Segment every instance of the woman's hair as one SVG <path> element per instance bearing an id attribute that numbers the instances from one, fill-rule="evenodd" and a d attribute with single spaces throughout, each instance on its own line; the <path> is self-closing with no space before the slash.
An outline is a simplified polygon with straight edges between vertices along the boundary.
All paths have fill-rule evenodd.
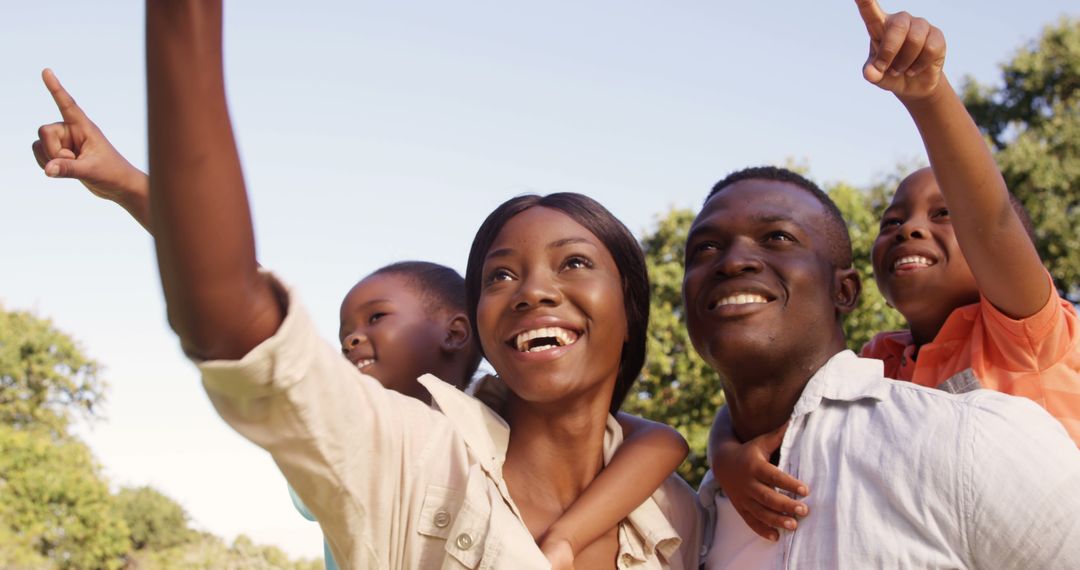
<path id="1" fill-rule="evenodd" d="M 559 211 L 594 234 L 609 251 L 620 273 L 628 328 L 628 340 L 624 344 L 610 410 L 613 414 L 619 409 L 644 364 L 649 310 L 649 285 L 644 256 L 638 242 L 624 225 L 605 208 L 593 199 L 577 193 L 556 193 L 545 196 L 526 195 L 513 198 L 500 205 L 487 217 L 477 232 L 470 250 L 465 279 L 467 306 L 474 333 L 479 338 L 477 327 L 477 311 L 482 285 L 482 272 L 485 259 L 496 237 L 508 221 L 525 210 L 535 207 L 543 207 Z"/>

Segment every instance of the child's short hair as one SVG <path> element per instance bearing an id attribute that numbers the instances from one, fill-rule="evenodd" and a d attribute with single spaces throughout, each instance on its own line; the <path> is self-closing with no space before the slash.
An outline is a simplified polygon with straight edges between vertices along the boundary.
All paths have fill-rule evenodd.
<path id="1" fill-rule="evenodd" d="M 428 310 L 432 312 L 459 312 L 467 315 L 465 280 L 458 272 L 449 267 L 431 262 L 410 260 L 393 263 L 382 267 L 372 272 L 370 276 L 381 275 L 394 275 L 402 277 L 420 297 Z M 463 380 L 451 383 L 463 388 L 469 381 L 478 368 L 481 358 L 479 348 L 470 351 L 470 362 Z"/>
<path id="2" fill-rule="evenodd" d="M 829 243 L 828 250 L 835 266 L 841 268 L 850 268 L 853 264 L 852 246 L 847 224 L 840 210 L 827 194 L 813 182 L 799 174 L 786 168 L 771 166 L 759 166 L 746 168 L 729 174 L 714 185 L 705 202 L 727 187 L 744 180 L 763 180 L 789 183 L 804 190 L 813 196 L 825 207 L 829 221 L 824 230 Z"/>

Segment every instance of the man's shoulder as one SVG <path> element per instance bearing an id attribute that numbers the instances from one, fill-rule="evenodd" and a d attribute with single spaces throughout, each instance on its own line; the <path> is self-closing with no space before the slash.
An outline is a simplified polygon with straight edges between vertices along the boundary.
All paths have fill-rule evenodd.
<path id="1" fill-rule="evenodd" d="M 1062 425 L 1045 410 L 1030 399 L 1012 396 L 997 391 L 981 389 L 962 393 L 951 393 L 938 389 L 921 386 L 905 381 L 882 378 L 882 395 L 876 419 L 884 424 L 875 427 L 894 433 L 904 433 L 907 439 L 936 439 L 948 434 L 967 439 L 967 444 L 977 449 L 987 444 L 1001 447 L 992 441 L 1006 439 L 1020 445 L 1037 441 L 1057 445 L 1064 443 L 1072 445 Z"/>

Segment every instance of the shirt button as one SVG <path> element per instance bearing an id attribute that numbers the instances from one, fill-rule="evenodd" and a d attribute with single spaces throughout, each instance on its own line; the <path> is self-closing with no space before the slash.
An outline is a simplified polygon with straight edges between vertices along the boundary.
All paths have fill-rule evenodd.
<path id="1" fill-rule="evenodd" d="M 439 510 L 434 516 L 433 521 L 436 527 L 440 528 L 444 528 L 449 525 L 451 521 L 451 517 L 450 513 L 444 510 Z"/>
<path id="2" fill-rule="evenodd" d="M 473 540 L 471 536 L 466 533 L 462 533 L 457 537 L 455 542 L 457 547 L 462 550 L 466 550 L 470 548 L 473 544 Z"/>

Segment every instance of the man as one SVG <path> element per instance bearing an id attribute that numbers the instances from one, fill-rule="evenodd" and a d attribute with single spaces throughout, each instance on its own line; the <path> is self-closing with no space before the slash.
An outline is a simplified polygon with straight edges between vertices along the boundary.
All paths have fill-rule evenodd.
<path id="1" fill-rule="evenodd" d="M 762 168 L 738 172 L 717 184 L 692 226 L 687 242 L 684 296 L 690 336 L 698 353 L 720 373 L 735 437 L 744 442 L 790 423 L 774 463 L 809 486 L 809 515 L 775 541 L 764 540 L 747 527 L 709 477 L 702 487 L 704 506 L 715 509 L 717 527 L 707 564 L 709 568 L 777 567 L 834 568 L 904 567 L 940 568 L 1080 567 L 1080 455 L 1060 424 L 1031 401 L 984 390 L 958 395 L 884 379 L 880 361 L 859 358 L 845 348 L 841 320 L 856 304 L 861 286 L 851 263 L 850 241 L 841 214 L 821 190 L 799 175 L 782 169 Z"/>

